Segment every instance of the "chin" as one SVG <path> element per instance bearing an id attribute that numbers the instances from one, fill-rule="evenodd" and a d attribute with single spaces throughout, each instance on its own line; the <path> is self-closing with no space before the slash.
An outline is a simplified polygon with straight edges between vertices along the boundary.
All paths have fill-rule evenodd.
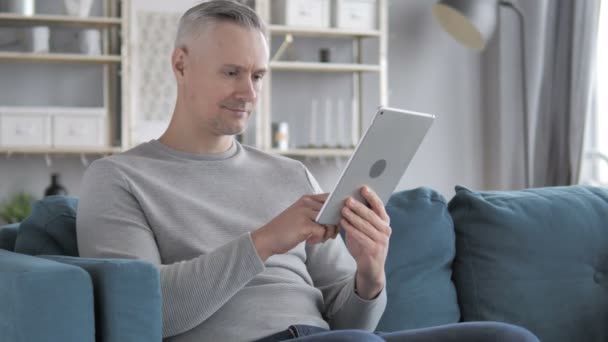
<path id="1" fill-rule="evenodd" d="M 241 126 L 226 126 L 222 133 L 224 134 L 222 135 L 227 135 L 234 136 L 242 133 L 245 131 L 245 127 Z"/>
<path id="2" fill-rule="evenodd" d="M 248 120 L 244 118 L 244 120 L 237 122 L 239 123 L 235 123 L 226 126 L 227 130 L 231 132 L 231 135 L 236 135 L 242 133 L 246 130 L 248 124 Z"/>

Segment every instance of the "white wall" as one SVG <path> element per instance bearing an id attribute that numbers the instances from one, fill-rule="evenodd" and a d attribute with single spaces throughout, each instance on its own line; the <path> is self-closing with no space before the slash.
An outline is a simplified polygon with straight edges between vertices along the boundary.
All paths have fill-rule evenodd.
<path id="1" fill-rule="evenodd" d="M 400 189 L 428 186 L 437 190 L 449 199 L 453 194 L 454 185 L 458 184 L 480 189 L 484 184 L 482 166 L 483 146 L 481 138 L 480 60 L 480 55 L 459 45 L 440 28 L 432 16 L 431 9 L 434 1 L 423 0 L 395 1 L 390 2 L 389 86 L 390 90 L 389 105 L 435 114 L 437 119 L 398 187 Z"/>
<path id="2" fill-rule="evenodd" d="M 79 157 L 55 156 L 51 156 L 51 163 L 48 167 L 44 156 L 32 156 L 12 155 L 9 159 L 4 155 L 0 157 L 0 202 L 10 194 L 22 191 L 25 191 L 39 198 L 43 196 L 45 188 L 50 184 L 50 174 L 57 171 L 61 176 L 60 183 L 66 187 L 71 195 L 77 195 L 80 184 L 80 181 L 84 172 L 85 168 Z"/>
<path id="3" fill-rule="evenodd" d="M 422 186 L 429 186 L 444 194 L 448 199 L 452 196 L 454 185 L 460 184 L 474 188 L 483 188 L 484 180 L 482 166 L 483 146 L 481 138 L 480 56 L 458 45 L 438 27 L 431 14 L 432 0 L 391 0 L 389 4 L 390 21 L 389 60 L 389 105 L 418 111 L 434 113 L 437 119 L 397 190 Z M 64 184 L 72 194 L 78 195 L 80 180 L 85 169 L 78 157 L 52 157 L 53 166 L 47 167 L 43 156 L 13 156 L 9 159 L 0 155 L 0 200 L 5 199 L 8 193 L 19 191 L 27 191 L 40 196 L 49 181 L 49 174 L 53 171 L 60 171 Z M 325 189 L 330 190 L 339 175 L 341 165 L 328 160 L 321 163 L 317 160 L 312 160 L 307 164 Z M 375 108 L 373 103 L 365 106 Z"/>

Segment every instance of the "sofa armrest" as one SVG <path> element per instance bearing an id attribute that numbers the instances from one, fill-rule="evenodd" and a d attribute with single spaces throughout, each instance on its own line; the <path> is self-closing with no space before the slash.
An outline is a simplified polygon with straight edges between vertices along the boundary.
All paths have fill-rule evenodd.
<path id="1" fill-rule="evenodd" d="M 98 340 L 109 342 L 114 341 L 127 342 L 142 341 L 162 341 L 162 310 L 159 269 L 151 263 L 138 260 L 118 259 L 104 259 L 58 256 L 40 256 L 48 259 L 81 267 L 89 273 L 93 283 L 95 298 L 95 311 L 97 335 Z"/>
<path id="2" fill-rule="evenodd" d="M 91 341 L 95 340 L 94 322 L 93 291 L 91 280 L 88 274 L 81 268 L 36 257 L 16 253 L 0 249 L 0 330 L 2 334 L 2 340 L 9 341 Z"/>
<path id="3" fill-rule="evenodd" d="M 18 231 L 19 227 L 19 223 L 14 223 L 16 224 L 12 224 L 0 227 L 0 248 L 5 250 L 14 251 L 15 244 Z"/>

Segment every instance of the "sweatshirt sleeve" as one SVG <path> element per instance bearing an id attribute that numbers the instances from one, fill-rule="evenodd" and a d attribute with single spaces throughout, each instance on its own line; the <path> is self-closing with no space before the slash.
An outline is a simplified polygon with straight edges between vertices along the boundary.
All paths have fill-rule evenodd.
<path id="1" fill-rule="evenodd" d="M 178 335 L 191 329 L 205 321 L 251 280 L 265 269 L 264 264 L 258 255 L 249 234 L 245 234 L 207 254 L 189 260 L 163 265 L 154 234 L 139 204 L 121 173 L 110 161 L 101 160 L 93 163 L 87 170 L 83 179 L 77 217 L 77 235 L 79 254 L 84 257 L 119 258 L 138 259 L 150 262 L 159 267 L 162 296 L 163 337 Z"/>
<path id="2" fill-rule="evenodd" d="M 387 300 L 385 288 L 376 298 L 369 300 L 362 299 L 355 292 L 355 279 L 356 265 L 354 260 L 348 251 L 340 235 L 333 240 L 329 240 L 322 244 L 307 246 L 307 267 L 315 285 L 323 293 L 324 301 L 324 315 L 332 329 L 361 329 L 373 331 L 376 327 L 385 309 Z"/>
<path id="3" fill-rule="evenodd" d="M 322 244 L 307 245 L 307 268 L 313 280 L 315 286 L 322 291 L 325 305 L 324 314 L 332 329 L 360 329 L 374 331 L 385 309 L 387 300 L 385 287 L 376 298 L 369 300 L 362 299 L 355 292 L 355 282 L 356 264 L 346 247 L 340 234 L 333 240 L 329 240 Z M 313 193 L 322 193 L 323 191 L 311 173 L 305 170 Z"/>

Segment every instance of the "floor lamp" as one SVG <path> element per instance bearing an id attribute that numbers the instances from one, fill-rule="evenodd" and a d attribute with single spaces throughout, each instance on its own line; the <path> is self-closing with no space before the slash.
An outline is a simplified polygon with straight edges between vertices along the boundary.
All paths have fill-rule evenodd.
<path id="1" fill-rule="evenodd" d="M 433 14 L 444 30 L 448 32 L 452 37 L 465 46 L 479 51 L 483 50 L 493 34 L 498 22 L 498 6 L 504 6 L 513 10 L 518 15 L 520 26 L 520 41 L 521 47 L 520 52 L 521 64 L 523 116 L 525 187 L 530 187 L 529 162 L 529 135 L 528 124 L 529 124 L 525 54 L 524 16 L 520 8 L 514 2 L 502 0 L 441 0 L 433 7 Z"/>

